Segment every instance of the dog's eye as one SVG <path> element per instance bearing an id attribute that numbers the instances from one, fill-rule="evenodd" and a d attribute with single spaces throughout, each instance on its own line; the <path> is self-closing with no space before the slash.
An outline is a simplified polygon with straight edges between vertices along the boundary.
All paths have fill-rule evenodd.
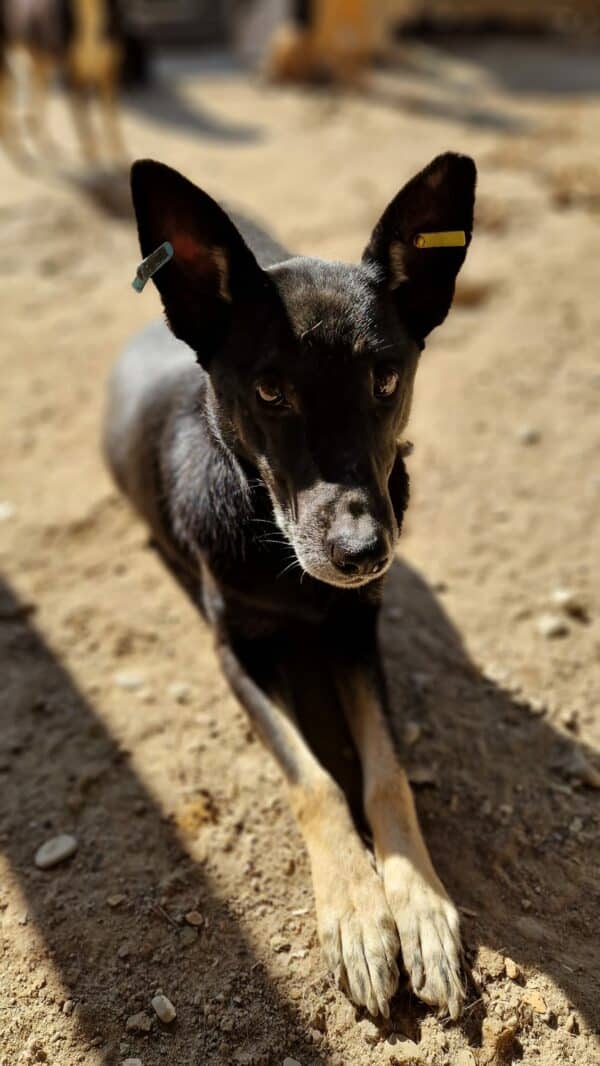
<path id="1" fill-rule="evenodd" d="M 285 405 L 285 396 L 283 392 L 276 383 L 264 381 L 257 384 L 256 391 L 259 400 L 264 404 L 272 407 Z"/>
<path id="2" fill-rule="evenodd" d="M 374 394 L 377 399 L 390 399 L 395 393 L 399 384 L 399 375 L 397 371 L 389 367 L 376 369 L 374 376 Z"/>

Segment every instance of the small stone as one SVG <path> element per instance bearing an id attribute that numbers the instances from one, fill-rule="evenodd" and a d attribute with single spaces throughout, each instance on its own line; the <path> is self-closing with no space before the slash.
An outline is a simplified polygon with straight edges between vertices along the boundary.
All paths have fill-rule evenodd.
<path id="1" fill-rule="evenodd" d="M 436 787 L 438 780 L 436 766 L 430 766 L 422 765 L 413 767 L 408 770 L 408 776 L 411 783 L 416 786 L 426 787 L 424 786 Z"/>
<path id="2" fill-rule="evenodd" d="M 9 501 L 0 501 L 0 521 L 7 521 L 13 518 L 16 513 L 16 509 L 14 505 Z"/>
<path id="3" fill-rule="evenodd" d="M 292 952 L 290 957 L 292 958 L 303 959 L 307 957 L 309 953 L 308 949 L 302 948 L 303 949 L 298 949 Z"/>
<path id="4" fill-rule="evenodd" d="M 36 852 L 34 861 L 36 866 L 41 869 L 48 869 L 64 861 L 72 856 L 77 849 L 78 845 L 76 838 L 68 834 L 62 834 L 50 839 L 40 846 Z"/>
<path id="5" fill-rule="evenodd" d="M 128 957 L 130 953 L 130 948 L 127 944 L 123 944 L 118 948 L 117 954 L 119 958 L 124 959 Z"/>
<path id="6" fill-rule="evenodd" d="M 495 663 L 490 663 L 485 669 L 485 677 L 490 681 L 498 685 L 503 685 L 507 680 L 509 676 L 508 672 L 504 666 L 501 666 Z"/>
<path id="7" fill-rule="evenodd" d="M 576 816 L 572 820 L 569 826 L 569 831 L 573 834 L 577 834 L 581 832 L 584 827 L 584 823 L 581 817 Z"/>
<path id="8" fill-rule="evenodd" d="M 301 1063 L 297 1060 L 288 1056 L 283 1061 L 283 1066 L 301 1066 Z"/>
<path id="9" fill-rule="evenodd" d="M 221 1019 L 220 1026 L 221 1031 L 226 1032 L 232 1032 L 235 1026 L 235 1021 L 233 1017 L 227 1015 Z"/>
<path id="10" fill-rule="evenodd" d="M 381 1037 L 381 1033 L 379 1027 L 374 1022 L 367 1018 L 365 1018 L 358 1023 L 359 1030 L 365 1042 L 372 1046 L 378 1043 Z"/>
<path id="11" fill-rule="evenodd" d="M 570 732 L 577 733 L 579 728 L 579 720 L 578 711 L 574 708 L 563 711 L 560 715 L 560 722 L 562 726 Z"/>
<path id="12" fill-rule="evenodd" d="M 179 942 L 184 948 L 192 945 L 198 941 L 198 933 L 197 929 L 187 926 L 180 931 L 179 938 Z"/>
<path id="13" fill-rule="evenodd" d="M 493 979 L 498 979 L 504 975 L 505 969 L 504 958 L 497 952 L 482 945 L 478 950 L 477 957 L 478 965 L 481 971 Z"/>
<path id="14" fill-rule="evenodd" d="M 587 621 L 587 607 L 581 596 L 575 590 L 563 587 L 558 587 L 552 591 L 551 600 L 553 605 L 572 617 L 582 621 Z"/>
<path id="15" fill-rule="evenodd" d="M 128 1058 L 122 1061 L 122 1066 L 143 1066 L 142 1060 L 139 1058 Z"/>
<path id="16" fill-rule="evenodd" d="M 577 1034 L 579 1030 L 579 1028 L 576 1016 L 572 1011 L 568 1016 L 565 1023 L 565 1028 L 567 1032 Z"/>
<path id="17" fill-rule="evenodd" d="M 131 1015 L 127 1020 L 126 1026 L 127 1030 L 137 1032 L 146 1033 L 150 1031 L 152 1024 L 152 1018 L 144 1011 Z"/>
<path id="18" fill-rule="evenodd" d="M 112 908 L 116 908 L 126 901 L 127 897 L 123 894 L 115 894 L 107 897 L 106 902 L 108 906 Z"/>
<path id="19" fill-rule="evenodd" d="M 422 729 L 419 723 L 414 721 L 409 721 L 405 724 L 403 739 L 406 747 L 411 747 L 418 742 L 421 736 Z"/>
<path id="20" fill-rule="evenodd" d="M 156 1014 L 163 1023 L 167 1024 L 173 1021 L 176 1016 L 176 1012 L 175 1008 L 169 999 L 163 994 L 159 994 L 152 999 L 151 1004 Z"/>
<path id="21" fill-rule="evenodd" d="M 280 935 L 276 933 L 270 940 L 270 945 L 273 951 L 277 953 L 282 953 L 290 951 L 291 946 L 290 942 Z"/>
<path id="22" fill-rule="evenodd" d="M 540 431 L 533 427 L 523 427 L 519 430 L 518 437 L 519 443 L 528 446 L 537 445 L 541 439 L 541 435 Z"/>
<path id="23" fill-rule="evenodd" d="M 192 693 L 191 686 L 187 683 L 183 681 L 175 681 L 169 685 L 168 691 L 170 696 L 179 704 L 188 704 L 190 701 Z"/>
<path id="24" fill-rule="evenodd" d="M 185 914 L 185 920 L 188 925 L 195 927 L 201 927 L 204 923 L 204 918 L 202 914 L 197 910 L 191 910 Z"/>
<path id="25" fill-rule="evenodd" d="M 64 1003 L 62 1009 L 62 1013 L 69 1016 L 73 1013 L 75 1006 L 73 999 L 67 999 Z"/>
<path id="26" fill-rule="evenodd" d="M 133 691 L 140 688 L 144 685 L 144 677 L 142 674 L 133 672 L 119 672 L 114 675 L 113 681 L 116 685 L 121 688 L 128 691 Z"/>
<path id="27" fill-rule="evenodd" d="M 499 820 L 502 825 L 508 825 L 510 822 L 514 813 L 514 807 L 510 804 L 501 804 L 498 808 L 498 816 Z"/>
<path id="28" fill-rule="evenodd" d="M 510 958 L 506 957 L 504 961 L 506 975 L 510 980 L 517 981 L 521 975 L 521 971 L 518 965 Z"/>
<path id="29" fill-rule="evenodd" d="M 547 1012 L 547 1005 L 540 992 L 535 989 L 526 989 L 522 997 L 523 1001 L 530 1005 L 536 1013 L 543 1015 Z"/>
<path id="30" fill-rule="evenodd" d="M 570 630 L 563 617 L 557 614 L 549 613 L 543 613 L 536 619 L 536 627 L 539 634 L 546 639 L 553 639 L 567 635 Z"/>

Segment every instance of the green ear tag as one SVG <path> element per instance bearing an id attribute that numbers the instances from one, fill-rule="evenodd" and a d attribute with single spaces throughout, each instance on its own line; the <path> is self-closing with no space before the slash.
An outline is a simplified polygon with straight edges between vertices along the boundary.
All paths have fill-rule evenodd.
<path id="1" fill-rule="evenodd" d="M 172 244 L 166 241 L 159 246 L 138 265 L 136 272 L 136 276 L 132 282 L 132 286 L 138 293 L 142 292 L 148 280 L 153 277 L 155 273 L 171 260 L 174 254 L 174 250 Z"/>

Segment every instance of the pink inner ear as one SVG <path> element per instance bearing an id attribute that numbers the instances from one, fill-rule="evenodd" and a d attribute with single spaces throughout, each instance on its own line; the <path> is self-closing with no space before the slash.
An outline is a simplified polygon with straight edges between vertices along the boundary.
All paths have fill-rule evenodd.
<path id="1" fill-rule="evenodd" d="M 202 249 L 198 242 L 191 235 L 184 233 L 177 233 L 171 238 L 176 258 L 189 262 L 198 259 Z"/>
<path id="2" fill-rule="evenodd" d="M 229 289 L 228 269 L 227 260 L 224 252 L 220 248 L 207 245 L 192 234 L 180 230 L 173 233 L 171 237 L 175 260 L 188 276 L 189 280 L 198 284 L 203 284 L 217 290 L 220 297 L 228 301 L 232 298 Z"/>

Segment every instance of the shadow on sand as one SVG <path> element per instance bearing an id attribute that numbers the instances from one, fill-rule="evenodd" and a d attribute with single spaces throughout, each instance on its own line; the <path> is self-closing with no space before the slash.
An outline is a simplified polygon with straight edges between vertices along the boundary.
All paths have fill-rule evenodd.
<path id="1" fill-rule="evenodd" d="M 270 1045 L 262 1047 L 260 1034 L 266 1029 L 305 1064 L 315 1063 L 315 1048 L 300 1027 L 293 1005 L 282 1002 L 256 959 L 229 904 L 218 899 L 200 864 L 195 863 L 133 768 L 129 753 L 120 747 L 32 623 L 28 606 L 20 603 L 7 583 L 0 581 L 0 658 L 3 681 L 0 717 L 0 789 L 2 793 L 1 848 L 25 900 L 29 923 L 34 923 L 44 939 L 50 961 L 75 1001 L 80 1046 L 87 1044 L 100 1033 L 115 1032 L 138 1047 L 140 1038 L 126 1032 L 126 1016 L 148 1008 L 148 991 L 160 982 L 178 1004 L 178 1020 L 143 1048 L 143 1061 L 151 1066 L 162 1062 L 167 1047 L 171 1062 L 197 1066 L 221 1061 L 220 1044 L 241 1048 L 247 1036 L 259 1061 L 269 1061 Z M 245 1030 L 234 1034 L 220 1034 L 217 1023 L 206 1023 L 202 1005 L 212 1000 L 217 983 L 221 990 L 231 974 L 231 992 L 244 1002 Z M 48 873 L 36 869 L 32 860 L 36 843 L 66 828 L 76 833 L 81 845 L 73 861 Z M 183 963 L 179 928 L 167 916 L 172 908 L 198 908 L 206 918 L 198 948 Z M 127 898 L 108 924 L 106 900 L 115 884 L 127 885 Z M 108 1066 L 122 1062 L 117 1039 L 106 1039 L 97 1053 Z M 132 945 L 133 965 L 118 955 L 125 939 Z M 161 910 L 159 900 L 171 892 L 176 896 Z M 1 1011 L 3 1025 L 9 1011 Z M 124 816 L 129 826 L 123 834 Z"/>
<path id="2" fill-rule="evenodd" d="M 5 749 L 0 760 L 4 801 L 3 847 L 27 904 L 29 918 L 41 931 L 54 966 L 81 1006 L 77 1013 L 82 1041 L 97 1034 L 99 1010 L 123 1031 L 124 1017 L 136 1007 L 136 994 L 156 982 L 155 953 L 160 954 L 160 983 L 180 993 L 179 1030 L 195 1040 L 193 1063 L 219 1061 L 214 1036 L 192 1004 L 210 998 L 215 960 L 232 971 L 232 980 L 249 1013 L 248 1032 L 262 1032 L 265 1009 L 286 1039 L 286 1047 L 306 1065 L 320 1061 L 292 1005 L 282 1002 L 255 961 L 230 906 L 216 898 L 209 883 L 134 771 L 129 753 L 121 749 L 30 621 L 27 609 L 4 583 L 0 601 L 0 632 L 4 680 L 1 728 Z M 578 911 L 577 901 L 597 891 L 595 845 L 569 832 L 569 822 L 589 808 L 589 798 L 557 771 L 572 764 L 576 743 L 477 671 L 434 592 L 414 570 L 398 561 L 390 574 L 383 614 L 382 638 L 399 738 L 407 718 L 420 724 L 421 738 L 407 756 L 433 769 L 433 786 L 418 789 L 418 802 L 424 830 L 439 872 L 457 903 L 466 910 L 464 929 L 468 956 L 482 943 L 548 974 L 592 1027 L 599 1025 L 595 938 Z M 169 927 L 157 909 L 156 886 L 175 873 L 188 906 L 197 906 L 207 915 L 202 951 L 195 954 L 193 999 L 177 947 L 177 930 Z M 84 900 L 100 890 L 105 895 L 116 874 L 128 886 L 127 919 L 141 948 L 133 983 L 117 955 L 121 934 L 108 926 L 89 939 L 90 922 L 103 919 L 89 913 Z M 55 870 L 51 877 L 32 866 L 31 839 L 52 835 L 68 818 L 82 844 L 71 865 Z M 396 1028 L 417 1037 L 423 1010 L 406 992 L 399 995 L 392 1020 Z M 82 765 L 98 765 L 80 808 L 68 805 Z M 477 1046 L 482 1018 L 482 1005 L 474 1004 L 461 1023 L 470 1042 Z M 125 810 L 134 828 L 126 844 L 118 833 Z M 342 724 L 339 743 L 325 745 L 339 753 L 347 735 Z M 106 1064 L 116 1062 L 114 1045 L 104 1048 Z M 176 1031 L 167 1044 L 173 1057 L 179 1045 Z M 24 758 L 36 773 L 22 773 Z M 43 728 L 50 715 L 53 729 Z M 325 1040 L 319 1054 L 328 1054 Z"/>

